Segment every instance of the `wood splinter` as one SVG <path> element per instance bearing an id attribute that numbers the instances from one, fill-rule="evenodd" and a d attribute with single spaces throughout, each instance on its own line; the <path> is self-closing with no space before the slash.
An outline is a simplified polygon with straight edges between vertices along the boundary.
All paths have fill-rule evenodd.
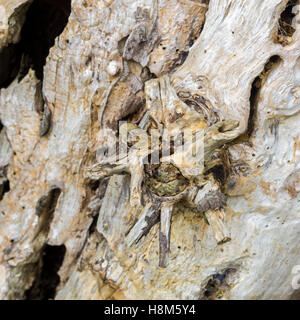
<path id="1" fill-rule="evenodd" d="M 224 209 L 219 209 L 221 210 L 209 210 L 205 212 L 205 215 L 213 231 L 216 240 L 218 244 L 222 244 L 227 242 L 231 240 L 230 234 L 226 226 L 223 221 L 224 221 Z"/>
<path id="2" fill-rule="evenodd" d="M 173 205 L 172 203 L 164 202 L 161 206 L 160 223 L 159 244 L 159 267 L 164 268 L 166 268 L 168 261 L 168 254 L 170 250 L 170 236 L 171 220 Z"/>
<path id="3" fill-rule="evenodd" d="M 157 202 L 151 203 L 149 202 L 144 208 L 140 217 L 136 223 L 130 231 L 127 237 L 127 243 L 129 247 L 136 243 L 144 236 L 146 236 L 151 229 L 155 224 L 159 222 L 160 217 L 159 214 L 160 202 L 156 201 Z"/>

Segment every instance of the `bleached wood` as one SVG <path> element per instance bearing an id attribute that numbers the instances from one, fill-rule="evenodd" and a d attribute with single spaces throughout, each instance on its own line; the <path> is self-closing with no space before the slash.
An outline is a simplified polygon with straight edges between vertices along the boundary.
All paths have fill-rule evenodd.
<path id="1" fill-rule="evenodd" d="M 32 71 L 20 82 L 14 81 L 9 87 L 0 91 L 0 118 L 13 152 L 8 164 L 7 176 L 11 188 L 0 203 L 0 299 L 22 299 L 36 276 L 36 268 L 45 244 L 56 246 L 66 245 L 66 254 L 59 274 L 61 281 L 56 298 L 62 299 L 101 299 L 105 298 L 146 299 L 202 299 L 208 282 L 216 274 L 228 274 L 228 269 L 238 271 L 225 278 L 229 285 L 221 299 L 289 299 L 298 293 L 292 289 L 293 268 L 299 264 L 299 155 L 300 145 L 299 116 L 300 32 L 298 15 L 294 23 L 295 32 L 284 46 L 276 41 L 276 37 L 280 15 L 287 5 L 288 0 L 263 0 L 259 1 L 231 0 L 192 1 L 172 0 L 153 0 L 117 0 L 111 1 L 73 0 L 68 24 L 51 49 L 44 70 L 43 92 L 53 116 L 49 134 L 39 138 L 40 120 L 35 101 L 38 82 Z M 125 181 L 116 192 L 105 194 L 100 211 L 97 229 L 93 231 L 89 205 L 95 195 L 95 190 L 88 184 L 84 171 L 92 164 L 97 149 L 108 143 L 100 128 L 116 124 L 126 112 L 132 93 L 140 88 L 137 84 L 152 81 L 165 88 L 166 74 L 171 78 L 169 92 L 175 93 L 184 104 L 187 96 L 198 96 L 206 103 L 205 113 L 209 115 L 207 130 L 213 130 L 214 120 L 238 120 L 238 127 L 228 141 L 248 130 L 249 116 L 253 129 L 250 136 L 245 135 L 227 147 L 230 155 L 229 176 L 222 189 L 228 196 L 225 221 L 231 234 L 231 241 L 218 246 L 204 219 L 194 210 L 183 205 L 175 206 L 172 222 L 172 245 L 167 268 L 157 268 L 158 248 L 158 235 L 146 237 L 136 246 L 126 247 L 125 242 L 128 229 L 140 215 L 139 209 L 129 206 L 129 176 L 120 177 Z M 141 50 L 135 59 L 147 64 L 147 69 L 135 61 L 126 60 L 130 75 L 121 81 L 116 81 L 123 65 L 122 47 L 137 28 L 137 7 L 149 10 L 150 30 L 157 13 L 157 32 L 160 39 L 153 47 L 151 52 Z M 0 27 L 0 47 L 15 43 L 20 39 L 20 29 L 26 17 L 23 10 L 16 14 L 17 6 L 31 1 L 1 0 L 0 5 L 0 17 L 4 16 L 1 4 L 8 13 Z M 41 225 L 35 211 L 36 203 L 55 185 L 62 189 L 47 233 L 42 231 L 34 241 L 34 236 Z M 216 217 L 219 213 L 214 211 L 207 215 L 221 240 L 227 234 Z M 254 79 L 260 75 L 263 79 L 255 103 L 249 103 Z M 261 75 L 267 61 L 274 55 L 281 57 L 266 74 Z M 148 99 L 147 83 L 145 88 L 136 93 L 138 99 Z M 8 24 L 7 16 L 16 18 L 16 24 Z M 105 105 L 102 127 L 99 122 L 99 116 Z M 138 110 L 138 115 L 132 117 L 136 120 L 145 110 Z M 0 162 L 7 160 L 0 151 Z M 151 48 L 145 40 L 143 48 Z M 219 145 L 217 141 L 211 141 L 211 145 Z M 114 82 L 110 94 L 106 94 Z M 124 197 L 119 198 L 121 189 Z"/>

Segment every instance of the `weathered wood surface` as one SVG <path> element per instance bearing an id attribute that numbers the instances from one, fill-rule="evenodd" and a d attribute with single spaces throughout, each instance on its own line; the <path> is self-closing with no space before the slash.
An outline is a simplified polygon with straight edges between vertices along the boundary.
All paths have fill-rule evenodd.
<path id="1" fill-rule="evenodd" d="M 300 134 L 299 126 L 300 46 L 299 14 L 293 21 L 294 34 L 282 38 L 277 35 L 280 16 L 288 4 L 288 0 L 264 0 L 260 1 L 226 0 L 222 1 L 142 0 L 89 1 L 73 0 L 71 14 L 67 25 L 50 50 L 44 70 L 42 92 L 52 117 L 48 133 L 40 136 L 41 118 L 38 94 L 40 81 L 31 69 L 20 82 L 16 80 L 0 91 L 1 143 L 4 131 L 11 146 L 0 145 L 0 163 L 8 163 L 6 177 L 10 186 L 0 202 L 0 299 L 23 299 L 35 280 L 45 245 L 66 247 L 66 253 L 59 271 L 60 283 L 56 293 L 56 299 L 144 299 L 204 299 L 208 282 L 217 274 L 224 274 L 228 285 L 225 293 L 216 295 L 222 299 L 287 299 L 298 296 L 292 285 L 292 268 L 299 263 L 300 244 L 299 182 Z M 159 252 L 159 223 L 144 236 L 138 231 L 129 247 L 126 238 L 143 213 L 141 208 L 131 208 L 129 201 L 129 176 L 113 176 L 110 181 L 124 179 L 115 195 L 110 195 L 111 185 L 105 192 L 85 178 L 86 168 L 97 162 L 95 156 L 99 148 L 106 148 L 109 142 L 102 131 L 109 126 L 115 130 L 118 121 L 124 117 L 139 119 L 144 113 L 143 101 L 147 100 L 147 81 L 161 81 L 166 74 L 170 77 L 172 90 L 188 105 L 196 104 L 208 118 L 209 127 L 220 120 L 239 121 L 232 138 L 242 136 L 228 147 L 230 158 L 230 172 L 222 191 L 228 196 L 224 222 L 228 230 L 216 218 L 216 212 L 209 212 L 207 219 L 216 225 L 215 232 L 192 208 L 179 204 L 173 208 L 170 249 L 167 269 L 158 268 Z M 0 7 L 0 57 L 0 77 L 6 77 L 9 70 L 4 69 L 6 56 L 2 54 L 7 46 L 19 41 L 26 10 L 16 10 L 32 1 L 18 0 L 10 1 L 0 0 Z M 49 208 L 39 217 L 35 208 L 54 189 L 60 191 L 53 208 Z M 96 195 L 103 199 L 96 228 L 94 229 L 90 203 Z M 218 245 L 216 240 L 230 235 L 231 241 Z M 256 90 L 251 87 L 258 76 L 260 87 Z M 12 16 L 17 24 L 7 23 Z M 142 198 L 148 199 L 143 190 Z"/>

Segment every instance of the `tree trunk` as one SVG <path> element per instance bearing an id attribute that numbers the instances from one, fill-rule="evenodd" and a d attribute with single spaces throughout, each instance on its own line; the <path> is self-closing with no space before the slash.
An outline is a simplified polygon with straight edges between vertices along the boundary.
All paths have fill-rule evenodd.
<path id="1" fill-rule="evenodd" d="M 71 0 L 0 0 L 0 271 L 0 299 L 300 299 L 300 285 L 295 271 L 300 263 L 300 111 L 300 50 L 299 1 L 295 0 Z M 140 161 L 100 177 L 98 166 L 112 143 L 109 132 L 118 132 L 119 120 L 145 127 L 152 122 L 162 129 L 204 126 L 205 131 L 205 170 L 198 176 L 208 181 L 198 194 L 195 208 L 180 200 L 169 203 L 151 202 L 148 193 L 149 175 Z M 190 185 L 195 180 L 173 161 Z M 178 104 L 184 112 L 176 113 Z"/>

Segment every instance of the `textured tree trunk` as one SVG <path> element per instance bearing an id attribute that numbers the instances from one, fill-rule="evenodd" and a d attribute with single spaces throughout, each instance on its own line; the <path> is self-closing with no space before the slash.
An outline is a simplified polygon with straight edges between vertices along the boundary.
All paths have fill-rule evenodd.
<path id="1" fill-rule="evenodd" d="M 298 299 L 300 295 L 295 266 L 300 265 L 300 101 L 300 2 L 295 0 L 19 0 L 0 0 L 0 283 L 0 299 Z M 101 178 L 88 173 L 91 167 L 100 162 L 111 143 L 107 131 L 117 132 L 119 120 L 141 125 L 147 112 L 163 126 L 192 127 L 203 123 L 196 117 L 202 117 L 206 135 L 205 163 L 210 165 L 203 177 L 214 177 L 198 192 L 197 210 L 182 201 L 150 204 L 147 189 L 147 175 L 139 161 L 125 174 L 114 174 Z M 175 112 L 176 121 L 166 115 L 177 104 L 185 111 L 181 114 Z M 228 199 L 223 209 L 223 200 L 213 208 L 212 189 L 216 197 Z M 191 184 L 192 179 L 180 170 Z"/>

